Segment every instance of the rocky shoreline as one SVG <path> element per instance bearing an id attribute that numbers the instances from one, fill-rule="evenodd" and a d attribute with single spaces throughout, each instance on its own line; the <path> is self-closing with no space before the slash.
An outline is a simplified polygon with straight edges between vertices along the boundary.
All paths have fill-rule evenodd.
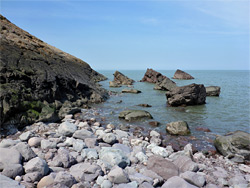
<path id="1" fill-rule="evenodd" d="M 183 150 L 174 152 L 173 148 L 170 145 L 162 146 L 162 140 L 159 133 L 153 130 L 146 136 L 136 136 L 124 129 L 122 130 L 112 124 L 103 124 L 100 116 L 96 115 L 86 118 L 80 113 L 74 115 L 70 114 L 65 116 L 61 123 L 48 123 L 38 122 L 30 126 L 26 126 L 24 130 L 1 140 L 0 145 L 0 153 L 6 154 L 0 156 L 0 169 L 1 167 L 0 184 L 4 187 L 49 187 L 101 187 L 105 188 L 112 187 L 117 187 L 121 188 L 126 187 L 161 187 L 165 188 L 186 187 L 204 187 L 208 188 L 219 187 L 249 187 L 250 183 L 250 168 L 248 165 L 235 163 L 229 159 L 218 154 L 210 155 L 206 155 L 201 152 L 194 153 L 191 144 L 187 144 Z M 8 179 L 7 176 L 15 180 Z"/>

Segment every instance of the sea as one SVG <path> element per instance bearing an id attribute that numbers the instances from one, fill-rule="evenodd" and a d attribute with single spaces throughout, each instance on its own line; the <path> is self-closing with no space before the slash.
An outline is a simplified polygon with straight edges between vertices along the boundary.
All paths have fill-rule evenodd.
<path id="1" fill-rule="evenodd" d="M 142 93 L 137 94 L 121 93 L 122 90 L 128 86 L 123 86 L 120 88 L 110 88 L 108 83 L 114 79 L 113 74 L 116 70 L 99 70 L 99 72 L 109 79 L 101 82 L 100 81 L 101 87 L 114 92 L 106 102 L 100 104 L 94 105 L 94 109 L 98 110 L 98 113 L 106 118 L 107 123 L 111 123 L 115 125 L 123 124 L 135 127 L 139 126 L 146 130 L 150 130 L 154 129 L 165 135 L 166 133 L 166 124 L 172 122 L 182 120 L 187 122 L 191 131 L 191 135 L 202 140 L 214 139 L 216 135 L 223 135 L 238 130 L 244 131 L 250 133 L 250 71 L 242 70 L 188 70 L 186 72 L 192 75 L 195 79 L 191 80 L 178 80 L 172 79 L 172 78 L 176 70 L 156 70 L 176 82 L 178 87 L 194 83 L 199 84 L 204 84 L 204 86 L 217 86 L 221 87 L 221 92 L 219 97 L 206 97 L 206 104 L 202 105 L 182 107 L 171 107 L 167 106 L 167 100 L 165 95 L 165 91 L 154 90 L 154 84 L 145 82 L 140 82 L 147 70 L 121 70 L 120 72 L 132 79 L 136 81 L 133 85 L 134 88 L 140 90 Z M 119 113 L 128 109 L 132 109 L 145 110 L 151 113 L 154 122 L 155 121 L 161 122 L 159 127 L 153 127 L 147 123 L 153 120 L 145 120 L 133 122 L 127 122 L 118 118 Z M 197 127 L 209 128 L 212 132 L 203 132 L 196 130 Z M 148 104 L 153 107 L 148 108 L 137 106 L 139 104 Z"/>

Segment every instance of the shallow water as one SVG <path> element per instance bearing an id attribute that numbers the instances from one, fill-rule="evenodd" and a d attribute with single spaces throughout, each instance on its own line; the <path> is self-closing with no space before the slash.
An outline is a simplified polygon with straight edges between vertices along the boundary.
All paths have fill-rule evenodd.
<path id="1" fill-rule="evenodd" d="M 158 121 L 162 124 L 156 129 L 161 132 L 166 132 L 165 129 L 167 123 L 174 121 L 183 120 L 188 122 L 193 136 L 200 136 L 206 134 L 215 135 L 213 134 L 218 134 L 222 135 L 228 132 L 239 130 L 245 131 L 250 133 L 250 71 L 187 71 L 189 73 L 196 79 L 192 80 L 174 80 L 178 86 L 181 86 L 193 83 L 202 84 L 206 86 L 221 86 L 221 93 L 219 97 L 207 97 L 205 105 L 182 107 L 167 107 L 166 102 L 165 91 L 153 90 L 154 84 L 143 82 L 134 82 L 134 88 L 143 91 L 139 94 L 130 94 L 126 93 L 112 96 L 105 103 L 94 106 L 99 109 L 100 114 L 106 116 L 107 121 L 117 124 L 128 124 L 136 126 L 139 125 L 145 128 L 153 128 L 148 123 L 147 119 L 141 122 L 126 122 L 118 119 L 118 114 L 125 109 L 140 109 L 145 110 L 151 113 L 155 121 Z M 109 88 L 109 81 L 113 80 L 114 69 L 110 71 L 98 71 L 109 79 L 100 83 L 104 89 L 119 92 L 126 86 L 119 88 Z M 130 78 L 138 81 L 142 79 L 146 70 L 144 71 L 120 71 Z M 169 78 L 173 77 L 175 71 L 167 70 L 157 70 Z M 205 127 L 210 129 L 213 133 L 202 133 L 194 129 L 197 127 Z M 153 106 L 150 108 L 146 108 L 135 105 L 146 103 Z M 119 104 L 118 102 L 122 100 Z"/>

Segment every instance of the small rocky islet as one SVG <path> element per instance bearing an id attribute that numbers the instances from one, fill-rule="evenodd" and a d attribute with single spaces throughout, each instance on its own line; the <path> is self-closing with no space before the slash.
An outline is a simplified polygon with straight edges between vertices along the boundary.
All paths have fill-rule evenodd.
<path id="1" fill-rule="evenodd" d="M 84 107 L 87 112 L 91 103 L 102 102 L 108 98 L 108 92 L 101 88 L 97 82 L 107 78 L 92 69 L 87 63 L 47 44 L 19 28 L 13 24 L 1 15 L 1 84 L 1 101 L 0 105 L 1 119 L 0 158 L 0 187 L 48 187 L 95 187 L 108 188 L 112 187 L 125 188 L 132 188 L 161 187 L 165 188 L 198 187 L 205 187 L 210 188 L 221 187 L 244 188 L 250 186 L 250 146 L 249 133 L 239 131 L 216 137 L 214 144 L 219 153 L 210 153 L 193 150 L 192 144 L 188 144 L 178 151 L 162 137 L 160 133 L 154 130 L 150 130 L 147 135 L 136 134 L 130 131 L 128 127 L 116 126 L 111 123 L 105 123 L 96 111 L 91 118 L 87 118 L 82 111 Z M 141 81 L 156 84 L 154 89 L 166 91 L 167 103 L 169 107 L 174 106 L 199 105 L 205 104 L 206 96 L 219 96 L 221 87 L 215 86 L 205 87 L 201 84 L 193 84 L 186 86 L 178 87 L 175 82 L 153 69 L 148 69 Z M 110 81 L 110 87 L 120 87 L 127 86 L 123 93 L 139 94 L 141 92 L 132 86 L 135 81 L 117 71 L 114 74 L 114 81 Z M 186 121 L 169 122 L 166 126 L 166 131 L 177 138 L 183 136 L 192 134 Z M 145 118 L 152 119 L 151 114 L 143 110 L 131 110 L 120 112 L 119 118 L 123 118 L 127 121 L 135 121 Z M 177 70 L 173 79 L 194 79 L 190 74 Z M 159 122 L 151 121 L 152 126 L 158 126 Z M 139 104 L 144 107 L 151 107 L 147 104 Z M 201 131 L 210 131 L 201 127 Z"/>

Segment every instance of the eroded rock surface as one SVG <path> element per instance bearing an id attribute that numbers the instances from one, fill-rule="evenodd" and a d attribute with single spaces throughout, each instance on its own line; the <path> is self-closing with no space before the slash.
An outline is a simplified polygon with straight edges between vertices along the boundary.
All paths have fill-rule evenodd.
<path id="1" fill-rule="evenodd" d="M 141 81 L 143 82 L 156 83 L 161 82 L 167 77 L 158 72 L 152 69 L 147 69 L 147 70 L 144 76 Z"/>
<path id="2" fill-rule="evenodd" d="M 1 80 L 0 85 L 1 90 L 0 95 L 1 100 L 0 105 L 0 125 L 2 134 L 14 133 L 15 129 L 10 132 L 10 125 L 15 125 L 18 127 L 33 123 L 38 120 L 43 121 L 56 121 L 59 119 L 58 114 L 59 109 L 62 108 L 65 101 L 69 101 L 70 106 L 80 106 L 89 102 L 100 102 L 106 99 L 107 95 L 106 91 L 100 88 L 95 82 L 100 81 L 106 78 L 95 71 L 85 62 L 50 45 L 44 42 L 13 24 L 0 14 L 1 24 L 1 44 L 0 48 L 1 52 L 0 65 Z"/>
<path id="3" fill-rule="evenodd" d="M 193 77 L 189 74 L 181 70 L 177 69 L 173 77 L 173 79 L 181 79 L 185 80 L 194 79 L 194 77 Z"/>

